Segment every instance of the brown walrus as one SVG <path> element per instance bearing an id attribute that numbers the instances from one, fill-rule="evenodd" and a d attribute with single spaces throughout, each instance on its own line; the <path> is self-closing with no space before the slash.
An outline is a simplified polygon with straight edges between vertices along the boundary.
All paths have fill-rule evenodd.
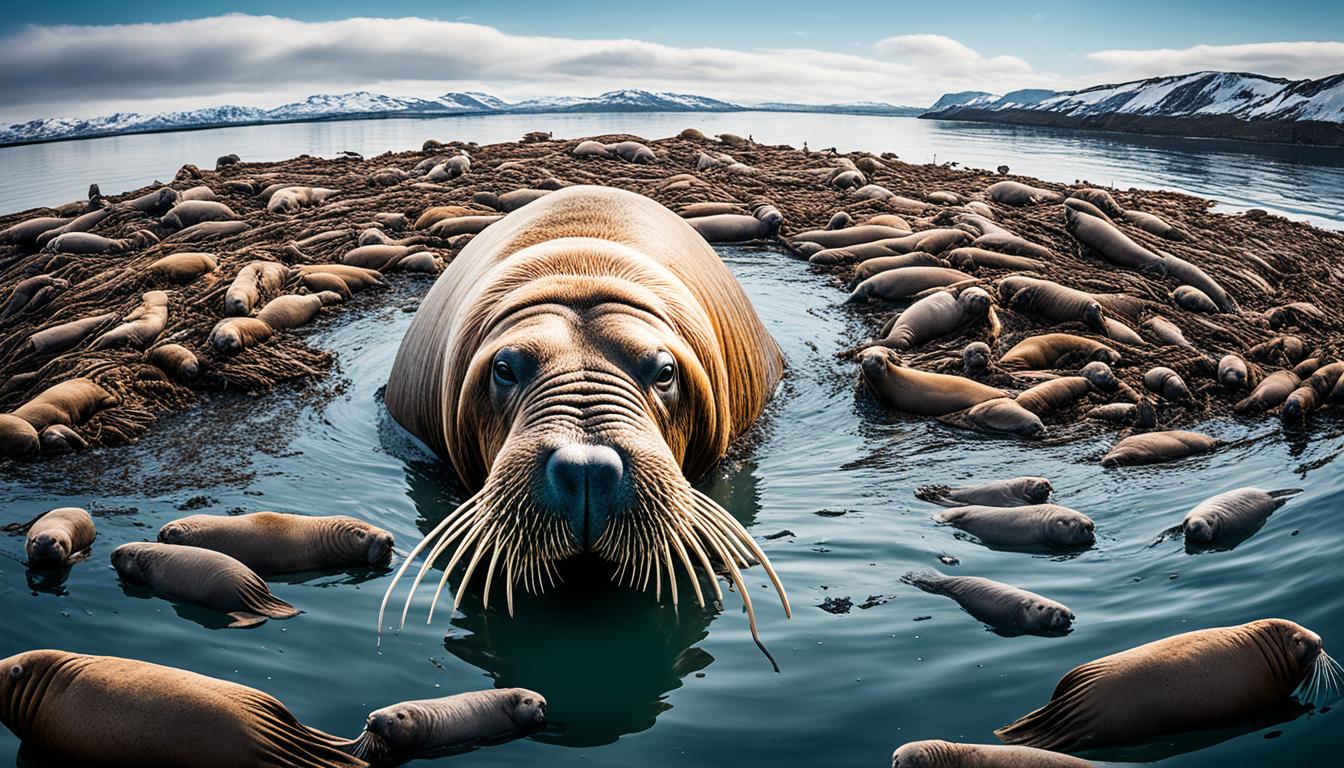
<path id="1" fill-rule="evenodd" d="M 1101 305 L 1093 295 L 1049 281 L 1014 275 L 1005 278 L 998 283 L 998 292 L 1001 303 L 1015 310 L 1038 315 L 1056 321 L 1081 321 L 1096 332 L 1105 332 L 1104 317 Z"/>
<path id="2" fill-rule="evenodd" d="M 95 350 L 126 345 L 138 349 L 143 349 L 156 340 L 165 328 L 168 318 L 169 295 L 165 292 L 156 290 L 142 294 L 142 304 L 125 317 L 123 322 L 100 335 L 91 343 L 90 348 Z"/>
<path id="3" fill-rule="evenodd" d="M 1113 365 L 1120 362 L 1120 354 L 1112 348 L 1094 340 L 1072 334 L 1058 333 L 1050 333 L 1029 337 L 1018 343 L 1001 356 L 998 365 L 1007 370 L 1043 370 L 1063 368 L 1080 362 L 1101 361 Z"/>
<path id="4" fill-rule="evenodd" d="M 266 261 L 253 261 L 244 266 L 227 289 L 224 301 L 226 314 L 232 316 L 246 316 L 263 300 L 274 296 L 280 292 L 289 276 L 290 268 L 278 262 Z"/>
<path id="5" fill-rule="evenodd" d="M 100 409 L 118 403 L 117 398 L 88 378 L 77 378 L 64 381 L 47 389 L 9 414 L 0 414 L 0 456 L 24 456 L 37 452 L 40 446 L 39 433 L 53 425 L 71 426 L 81 424 Z"/>
<path id="6" fill-rule="evenodd" d="M 1080 758 L 1029 747 L 1016 746 L 971 744 L 934 740 L 908 742 L 893 753 L 892 768 L 1090 768 L 1093 764 Z"/>
<path id="7" fill-rule="evenodd" d="M 682 218 L 647 197 L 612 188 L 573 186 L 550 193 L 493 225 L 462 249 L 428 293 L 403 339 L 384 396 L 392 417 L 449 461 L 464 484 L 477 492 L 421 540 L 394 577 L 382 606 L 417 554 L 432 544 L 415 584 L 446 548 L 457 543 L 439 588 L 462 556 L 471 554 L 462 586 L 485 564 L 485 602 L 495 573 L 500 570 L 509 610 L 515 585 L 539 592 L 559 560 L 586 550 L 615 566 L 614 578 L 646 588 L 666 573 L 673 601 L 677 599 L 674 559 L 693 576 L 692 557 L 701 565 L 718 597 L 710 559 L 717 559 L 738 586 L 756 637 L 754 611 L 739 569 L 754 559 L 763 565 L 789 613 L 785 592 L 766 556 L 739 522 L 688 483 L 712 467 L 760 414 L 783 374 L 783 358 L 744 293 L 712 248 Z M 691 578 L 698 602 L 704 603 L 698 578 Z"/>
<path id="8" fill-rule="evenodd" d="M 311 516 L 279 513 L 267 511 L 241 515 L 194 515 L 171 521 L 160 528 L 157 539 L 162 543 L 204 548 L 229 555 L 261 575 L 385 565 L 390 559 L 394 542 L 391 533 L 348 516 Z"/>
<path id="9" fill-rule="evenodd" d="M 0 663 L 0 720 L 25 744 L 69 763 L 127 768 L 149 766 L 199 766 L 203 768 L 367 768 L 367 763 L 342 751 L 347 741 L 302 725 L 281 702 L 259 690 L 187 671 L 129 659 L 76 654 L 57 650 L 35 650 L 11 656 Z"/>
<path id="10" fill-rule="evenodd" d="M 970 275 L 951 268 L 912 266 L 886 270 L 866 279 L 854 288 L 846 303 L 882 301 L 892 302 L 913 297 L 929 289 L 953 285 L 975 279 Z"/>
<path id="11" fill-rule="evenodd" d="M 1131 435 L 1119 441 L 1101 460 L 1101 465 L 1109 467 L 1158 463 L 1175 460 L 1212 451 L 1219 445 L 1219 440 L 1203 434 L 1189 431 L 1172 430 Z"/>
<path id="12" fill-rule="evenodd" d="M 538 693 L 523 688 L 507 688 L 464 693 L 435 699 L 403 702 L 376 710 L 368 715 L 364 731 L 347 747 L 352 754 L 375 765 L 399 765 L 409 760 L 438 757 L 464 752 L 478 746 L 496 744 L 533 733 L 545 726 L 546 700 Z"/>
<path id="13" fill-rule="evenodd" d="M 254 626 L 265 622 L 268 618 L 285 619 L 298 615 L 301 611 L 273 595 L 264 581 L 254 572 L 235 558 L 209 549 L 158 543 L 134 542 L 122 545 L 112 552 L 111 561 L 118 574 L 128 582 L 147 586 L 157 594 L 171 601 L 189 603 L 228 614 L 234 621 L 228 626 L 238 628 Z"/>
<path id="14" fill-rule="evenodd" d="M 897 353 L 890 349 L 878 346 L 865 349 L 860 356 L 861 379 L 877 400 L 890 409 L 925 416 L 940 416 L 960 411 L 989 400 L 1004 398 L 1008 395 L 1003 391 L 963 377 L 923 371 L 903 366 Z"/>
<path id="15" fill-rule="evenodd" d="M 51 510 L 40 517 L 29 526 L 26 534 L 25 549 L 29 568 L 58 567 L 63 565 L 76 555 L 88 549 L 93 543 L 96 533 L 94 522 L 86 510 L 75 507 L 64 507 Z"/>
<path id="16" fill-rule="evenodd" d="M 1286 619 L 1265 619 L 1237 626 L 1199 630 L 1159 640 L 1076 667 L 1061 680 L 1047 705 L 995 731 L 1005 743 L 1068 751 L 1141 743 L 1158 736 L 1230 726 L 1245 721 L 1297 696 L 1306 703 L 1321 704 L 1318 695 L 1337 695 L 1339 665 L 1326 654 L 1320 636 Z"/>

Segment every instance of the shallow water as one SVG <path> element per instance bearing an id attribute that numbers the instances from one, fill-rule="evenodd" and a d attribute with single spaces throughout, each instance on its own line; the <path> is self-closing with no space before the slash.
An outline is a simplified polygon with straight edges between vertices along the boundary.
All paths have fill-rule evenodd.
<path id="1" fill-rule="evenodd" d="M 126 656 L 178 666 L 260 688 L 280 697 L 305 723 L 353 736 L 370 710 L 390 703 L 498 685 L 531 687 L 547 696 L 556 726 L 540 736 L 441 762 L 467 766 L 566 765 L 885 765 L 898 744 L 927 737 L 993 743 L 992 729 L 1040 705 L 1071 666 L 1174 633 L 1274 616 L 1291 618 L 1319 632 L 1338 656 L 1344 648 L 1344 523 L 1336 507 L 1344 482 L 1334 457 L 1344 448 L 1344 430 L 1334 417 L 1321 418 L 1310 436 L 1287 432 L 1271 419 L 1207 424 L 1207 431 L 1241 444 L 1208 457 L 1163 467 L 1104 470 L 1095 462 L 1111 437 L 1052 447 L 984 438 L 916 419 L 889 418 L 853 391 L 853 368 L 833 355 L 864 330 L 826 277 L 775 252 L 725 249 L 723 254 L 785 352 L 791 373 L 747 446 L 699 485 L 752 530 L 783 578 L 796 614 L 786 621 L 758 569 L 748 572 L 764 639 L 782 670 L 777 675 L 751 642 L 738 597 L 729 592 L 722 612 L 654 603 L 653 596 L 591 586 L 519 602 L 516 620 L 468 595 L 461 613 L 424 624 L 427 596 L 418 601 L 405 631 L 384 635 L 381 653 L 375 649 L 375 615 L 389 574 L 340 574 L 272 581 L 272 590 L 307 613 L 250 630 L 221 630 L 218 616 L 124 593 L 107 557 L 121 543 L 149 538 L 193 496 L 209 497 L 202 513 L 260 509 L 360 516 L 394 532 L 403 553 L 461 499 L 447 467 L 424 454 L 387 416 L 378 396 L 415 303 L 429 281 L 401 283 L 392 299 L 367 293 L 311 338 L 340 355 L 334 398 L 301 406 L 296 422 L 275 438 L 275 411 L 298 401 L 289 390 L 262 399 L 225 399 L 163 422 L 136 446 L 66 458 L 65 462 L 95 462 L 108 457 L 142 472 L 105 472 L 106 487 L 141 489 L 121 496 L 93 486 L 58 493 L 37 480 L 39 471 L 59 475 L 62 463 L 24 466 L 0 483 L 0 509 L 15 522 L 69 503 L 103 508 L 92 558 L 75 566 L 60 595 L 26 588 L 20 537 L 0 536 L 0 608 L 7 618 L 0 656 L 40 646 Z M 929 520 L 935 508 L 912 497 L 915 486 L 1037 473 L 1054 479 L 1057 501 L 1090 514 L 1098 524 L 1099 544 L 1073 558 L 989 550 Z M 1079 616 L 1067 638 L 992 635 L 949 601 L 903 585 L 898 577 L 916 567 L 995 578 L 1064 602 Z M 1198 740 L 1181 740 L 1163 766 L 1329 764 L 1344 746 L 1337 713 L 1326 712 L 1252 732 L 1200 750 Z M 1179 542 L 1147 546 L 1205 496 L 1242 485 L 1306 488 L 1233 551 L 1189 556 Z M 228 480 L 206 487 L 164 491 L 164 478 L 192 469 Z M 221 457 L 195 447 L 201 440 L 258 447 Z M 829 597 L 853 599 L 852 611 L 836 616 L 816 607 Z M 0 728 L 0 755 L 17 751 L 14 736 Z M 958 557 L 960 566 L 940 565 L 940 553 Z M 1152 759 L 1152 749 L 1128 757 Z"/>
<path id="2" fill-rule="evenodd" d="M 562 138 L 627 132 L 649 138 L 668 137 L 691 125 L 710 135 L 726 132 L 751 135 L 758 141 L 847 151 L 894 152 L 909 163 L 956 162 L 966 166 L 993 169 L 1006 162 L 1017 173 L 1064 183 L 1082 179 L 1101 185 L 1179 190 L 1214 199 L 1227 211 L 1259 207 L 1332 228 L 1344 228 L 1344 149 L 1281 146 L 1229 141 L 1187 139 L 877 116 L 742 112 L 738 113 L 620 113 L 480 116 L 301 123 L 126 136 L 0 148 L 0 214 L 82 198 L 93 181 L 108 195 L 171 178 L 185 162 L 212 169 L 216 158 L 233 152 L 250 161 L 278 161 L 304 153 L 330 157 L 346 149 L 369 157 L 385 152 L 418 149 L 427 137 L 487 143 L 518 140 L 526 131 L 543 130 Z"/>

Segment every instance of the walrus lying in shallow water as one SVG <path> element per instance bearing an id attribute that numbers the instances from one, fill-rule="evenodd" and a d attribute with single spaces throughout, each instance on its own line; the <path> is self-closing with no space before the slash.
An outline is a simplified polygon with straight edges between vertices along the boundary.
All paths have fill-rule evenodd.
<path id="1" fill-rule="evenodd" d="M 742 596 L 755 637 L 754 611 L 739 569 L 761 562 L 789 612 L 784 590 L 760 547 L 730 514 L 691 486 L 759 416 L 782 376 L 784 360 L 738 284 L 710 246 L 680 217 L 646 197 L 616 189 L 578 186 L 552 192 L 491 226 L 462 250 L 426 296 L 400 347 L 384 397 L 389 411 L 404 427 L 450 461 L 462 481 L 475 493 L 422 540 L 396 574 L 382 607 L 416 555 L 430 547 L 402 614 L 431 564 L 453 546 L 439 590 L 459 560 L 468 564 L 454 606 L 479 567 L 485 571 L 484 602 L 498 574 L 511 612 L 515 585 L 537 593 L 553 578 L 558 561 L 584 551 L 613 564 L 615 580 L 661 591 L 664 578 L 676 602 L 676 562 L 691 575 L 698 602 L 705 603 L 692 563 L 698 563 L 721 598 L 713 568 L 725 568 Z"/>

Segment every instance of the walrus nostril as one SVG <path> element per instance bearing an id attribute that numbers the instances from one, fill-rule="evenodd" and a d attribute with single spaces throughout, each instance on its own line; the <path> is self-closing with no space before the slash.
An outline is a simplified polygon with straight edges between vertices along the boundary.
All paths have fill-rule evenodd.
<path id="1" fill-rule="evenodd" d="M 546 488 L 550 507 L 564 516 L 576 541 L 583 545 L 591 545 L 600 537 L 606 526 L 624 474 L 623 462 L 615 450 L 606 446 L 582 444 L 568 444 L 553 451 L 546 463 Z"/>

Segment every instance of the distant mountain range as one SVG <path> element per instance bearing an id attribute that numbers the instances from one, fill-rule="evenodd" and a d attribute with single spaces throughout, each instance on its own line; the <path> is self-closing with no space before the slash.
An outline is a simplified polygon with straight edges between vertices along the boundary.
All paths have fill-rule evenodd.
<path id="1" fill-rule="evenodd" d="M 225 106 L 150 114 L 126 112 L 94 118 L 49 118 L 0 127 L 0 146 L 125 134 L 300 121 L 499 114 L 614 112 L 724 112 L 761 111 L 903 116 L 1277 142 L 1344 146 L 1344 74 L 1320 79 L 1295 81 L 1241 73 L 1203 72 L 1060 92 L 1029 88 L 999 95 L 979 91 L 949 92 L 927 109 L 879 102 L 863 102 L 815 105 L 780 102 L 742 105 L 702 96 L 631 89 L 607 92 L 595 97 L 551 97 L 510 103 L 482 92 L 452 92 L 430 99 L 395 97 L 364 91 L 333 95 L 319 95 L 271 109 Z"/>
<path id="2" fill-rule="evenodd" d="M 1075 91 L 1021 90 L 998 96 L 981 92 L 948 93 L 923 114 L 922 118 L 1006 123 L 1274 142 L 1344 146 L 1344 73 L 1315 80 L 1290 80 L 1243 73 L 1202 72 L 1098 86 Z"/>
<path id="3" fill-rule="evenodd" d="M 730 112 L 750 110 L 824 112 L 894 115 L 917 115 L 925 110 L 876 102 L 829 105 L 809 105 L 782 103 L 746 106 L 696 95 L 628 89 L 604 93 L 595 97 L 549 97 L 511 103 L 482 92 L 451 92 L 432 99 L 396 97 L 363 91 L 334 95 L 313 95 L 302 101 L 267 109 L 229 105 L 185 111 L 146 114 L 125 112 L 94 118 L 50 118 L 15 124 L 0 129 L 0 145 L 7 145 L 128 134 L 242 125 L 337 119 L 404 117 L 429 117 L 507 113 L 663 112 Z"/>

